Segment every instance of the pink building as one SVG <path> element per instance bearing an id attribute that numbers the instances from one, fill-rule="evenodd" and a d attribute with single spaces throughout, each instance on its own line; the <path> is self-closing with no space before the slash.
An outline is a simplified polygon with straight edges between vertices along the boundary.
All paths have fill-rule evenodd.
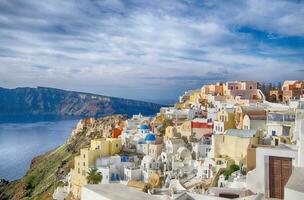
<path id="1" fill-rule="evenodd" d="M 148 155 L 152 156 L 153 158 L 157 158 L 161 153 L 164 147 L 163 144 L 149 144 L 149 150 Z"/>
<path id="2" fill-rule="evenodd" d="M 257 99 L 258 92 L 257 89 L 257 82 L 253 81 L 236 81 L 232 82 L 226 82 L 225 86 L 224 87 L 224 95 L 226 95 L 230 96 L 234 98 L 237 96 L 239 96 L 243 99 L 253 99 L 253 100 Z"/>

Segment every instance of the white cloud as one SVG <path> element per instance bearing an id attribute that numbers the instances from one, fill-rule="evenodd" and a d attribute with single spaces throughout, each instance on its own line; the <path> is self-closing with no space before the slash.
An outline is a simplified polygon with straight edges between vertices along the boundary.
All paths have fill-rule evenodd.
<path id="1" fill-rule="evenodd" d="M 198 87 L 201 83 L 197 77 L 201 77 L 211 81 L 216 78 L 219 71 L 226 70 L 230 73 L 219 74 L 224 79 L 255 79 L 265 81 L 275 81 L 287 78 L 299 78 L 299 73 L 293 73 L 303 67 L 303 48 L 296 48 L 292 46 L 269 43 L 260 40 L 250 33 L 240 33 L 237 28 L 246 27 L 269 34 L 276 34 L 275 40 L 289 36 L 297 36 L 303 39 L 304 31 L 302 22 L 303 16 L 303 4 L 291 1 L 263 2 L 258 1 L 238 2 L 239 4 L 208 2 L 198 6 L 192 2 L 172 1 L 145 2 L 113 1 L 52 1 L 47 4 L 41 1 L 31 0 L 22 3 L 24 7 L 18 6 L 20 1 L 7 1 L 0 2 L 0 79 L 6 80 L 3 86 L 11 87 L 27 85 L 46 85 L 76 90 L 84 90 L 112 95 L 139 98 L 163 98 L 154 96 L 159 95 L 171 94 L 170 98 L 186 88 Z M 164 77 L 160 79 L 145 79 L 145 77 Z M 165 77 L 178 77 L 173 80 Z M 289 58 L 283 59 L 285 53 Z M 190 80 L 178 78 L 183 76 Z M 278 72 L 273 76 L 273 70 Z"/>

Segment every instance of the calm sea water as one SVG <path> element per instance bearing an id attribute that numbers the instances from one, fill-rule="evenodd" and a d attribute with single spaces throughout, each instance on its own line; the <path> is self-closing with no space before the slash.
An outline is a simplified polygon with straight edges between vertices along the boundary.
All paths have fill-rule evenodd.
<path id="1" fill-rule="evenodd" d="M 64 120 L 60 121 L 49 121 L 30 123 L 4 123 L 0 124 L 0 178 L 4 178 L 8 180 L 13 180 L 17 179 L 21 177 L 26 173 L 29 168 L 30 164 L 32 158 L 55 148 L 59 146 L 64 143 L 69 136 L 72 130 L 76 125 L 78 120 Z"/>

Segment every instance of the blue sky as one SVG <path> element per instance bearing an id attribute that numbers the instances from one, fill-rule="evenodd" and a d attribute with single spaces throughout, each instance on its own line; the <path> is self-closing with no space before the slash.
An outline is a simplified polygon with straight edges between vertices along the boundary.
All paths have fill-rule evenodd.
<path id="1" fill-rule="evenodd" d="M 47 86 L 138 99 L 154 100 L 161 99 L 174 99 L 185 90 L 196 88 L 207 82 L 234 80 L 253 80 L 269 82 L 275 82 L 287 79 L 304 79 L 304 1 L 271 1 L 257 0 L 223 1 L 155 0 L 151 1 L 141 0 L 54 0 L 46 2 L 39 0 L 0 0 L 0 86 L 12 88 L 22 86 Z"/>

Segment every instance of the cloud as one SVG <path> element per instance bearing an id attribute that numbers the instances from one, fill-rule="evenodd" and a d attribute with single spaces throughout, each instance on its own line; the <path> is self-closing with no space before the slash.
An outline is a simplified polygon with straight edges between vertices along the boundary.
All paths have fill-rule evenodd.
<path id="1" fill-rule="evenodd" d="M 304 58 L 304 32 L 303 21 L 304 4 L 300 1 L 226 1 L 222 2 L 214 1 L 169 1 L 107 0 L 100 1 L 90 0 L 64 1 L 54 0 L 46 4 L 42 1 L 32 0 L 25 1 L 17 0 L 3 0 L 0 4 L 0 80 L 5 78 L 6 82 L 1 84 L 7 87 L 43 85 L 68 89 L 88 91 L 132 98 L 163 98 L 157 95 L 174 97 L 184 90 L 199 87 L 204 83 L 223 80 L 248 79 L 254 79 L 267 82 L 285 79 L 298 79 L 302 77 L 296 71 L 303 68 Z"/>

